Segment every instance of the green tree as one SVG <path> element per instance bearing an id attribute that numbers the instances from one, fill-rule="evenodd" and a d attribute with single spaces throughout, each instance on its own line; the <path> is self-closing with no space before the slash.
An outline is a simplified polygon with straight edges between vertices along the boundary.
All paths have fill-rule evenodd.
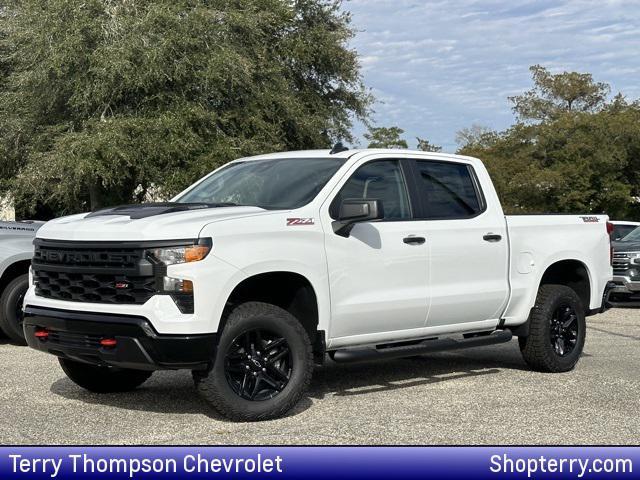
<path id="1" fill-rule="evenodd" d="M 551 109 L 545 108 L 527 119 L 537 118 L 538 122 L 517 123 L 503 132 L 486 131 L 461 137 L 465 142 L 459 152 L 483 159 L 493 179 L 506 211 L 510 213 L 554 212 L 565 213 L 605 213 L 617 218 L 640 218 L 637 199 L 640 195 L 640 104 L 636 102 L 629 103 L 619 94 L 610 103 L 604 99 L 594 100 L 594 92 L 608 92 L 608 86 L 593 82 L 588 74 L 569 73 L 555 79 L 554 88 L 560 92 L 566 92 L 575 86 L 575 78 L 590 80 L 580 88 L 584 96 L 572 96 L 572 103 L 560 101 L 560 97 L 543 94 L 541 98 L 528 96 L 529 105 L 557 105 Z M 543 111 L 553 113 L 541 115 Z"/>
<path id="2" fill-rule="evenodd" d="M 440 152 L 442 151 L 442 147 L 430 143 L 429 140 L 423 139 L 418 137 L 416 138 L 418 146 L 417 144 L 418 151 L 419 150 L 429 152 Z"/>
<path id="3" fill-rule="evenodd" d="M 362 85 L 356 52 L 347 47 L 353 33 L 349 16 L 335 0 L 47 0 L 5 0 L 6 7 L 0 16 L 0 76 L 0 116 L 0 194 L 12 193 L 22 210 L 35 208 L 39 204 L 54 205 L 56 215 L 143 199 L 151 189 L 167 198 L 210 170 L 240 156 L 279 150 L 329 147 L 337 138 L 349 140 L 352 118 L 366 118 L 371 99 Z"/>
<path id="4" fill-rule="evenodd" d="M 404 132 L 403 128 L 395 127 L 371 127 L 368 133 L 364 133 L 364 137 L 369 143 L 367 148 L 394 148 L 405 149 L 409 147 L 405 139 L 401 138 L 401 137 Z"/>
<path id="5" fill-rule="evenodd" d="M 497 132 L 494 131 L 488 127 L 478 124 L 474 124 L 470 127 L 462 129 L 456 133 L 455 140 L 459 147 L 464 147 L 468 148 L 472 146 L 490 146 L 496 139 Z"/>
<path id="6" fill-rule="evenodd" d="M 539 65 L 535 65 L 529 68 L 531 69 L 534 85 L 532 89 L 519 96 L 508 97 L 512 103 L 514 113 L 522 120 L 544 121 L 553 119 L 564 113 L 571 112 L 593 112 L 602 108 L 610 91 L 610 87 L 606 83 L 594 82 L 591 73 L 565 72 L 558 74 L 552 74 L 545 68 Z"/>

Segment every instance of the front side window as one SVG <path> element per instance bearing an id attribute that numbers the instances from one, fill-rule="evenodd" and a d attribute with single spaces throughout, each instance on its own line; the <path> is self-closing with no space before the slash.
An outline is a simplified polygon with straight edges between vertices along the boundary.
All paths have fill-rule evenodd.
<path id="1" fill-rule="evenodd" d="M 471 169 L 468 165 L 450 162 L 428 161 L 417 161 L 418 183 L 419 193 L 423 196 L 427 219 L 451 219 L 472 217 L 482 212 L 484 206 Z"/>
<path id="2" fill-rule="evenodd" d="M 293 209 L 301 207 L 312 201 L 328 181 L 345 161 L 341 159 L 326 158 L 316 159 L 288 159 L 257 160 L 233 163 L 215 173 L 176 200 L 180 203 L 200 203 L 230 205 L 243 205 L 256 206 L 267 209 Z"/>
<path id="3" fill-rule="evenodd" d="M 367 163 L 356 171 L 342 188 L 332 203 L 331 208 L 331 217 L 337 218 L 341 202 L 346 199 L 357 199 L 380 200 L 382 204 L 384 213 L 384 220 L 402 220 L 411 218 L 411 212 L 404 177 L 399 162 L 395 160 L 386 160 Z"/>

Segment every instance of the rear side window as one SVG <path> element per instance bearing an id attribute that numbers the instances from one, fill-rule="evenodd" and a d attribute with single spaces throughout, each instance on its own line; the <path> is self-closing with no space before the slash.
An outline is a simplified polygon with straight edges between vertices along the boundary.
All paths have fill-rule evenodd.
<path id="1" fill-rule="evenodd" d="M 476 216 L 484 210 L 484 203 L 471 167 L 465 164 L 434 161 L 416 161 L 418 176 L 418 186 L 419 192 L 423 197 L 423 203 L 426 209 L 426 215 L 428 219 L 456 219 Z"/>

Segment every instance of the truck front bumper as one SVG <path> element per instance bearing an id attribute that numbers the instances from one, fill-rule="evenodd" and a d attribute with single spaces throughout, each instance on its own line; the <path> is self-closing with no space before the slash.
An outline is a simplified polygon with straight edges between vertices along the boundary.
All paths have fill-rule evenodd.
<path id="1" fill-rule="evenodd" d="M 609 293 L 608 302 L 609 306 L 614 307 L 636 307 L 640 306 L 640 281 L 631 280 L 629 277 L 623 276 L 614 276 L 611 283 L 611 288 Z"/>
<path id="2" fill-rule="evenodd" d="M 26 340 L 30 347 L 64 358 L 91 364 L 145 370 L 176 369 L 187 369 L 196 370 L 209 368 L 215 356 L 217 343 L 217 334 L 172 335 L 158 334 L 147 319 L 143 317 L 79 312 L 26 306 L 24 313 L 24 329 Z"/>
<path id="3" fill-rule="evenodd" d="M 624 293 L 631 294 L 640 293 L 640 281 L 633 281 L 630 277 L 624 276 L 614 276 L 612 280 L 615 285 L 612 293 Z"/>

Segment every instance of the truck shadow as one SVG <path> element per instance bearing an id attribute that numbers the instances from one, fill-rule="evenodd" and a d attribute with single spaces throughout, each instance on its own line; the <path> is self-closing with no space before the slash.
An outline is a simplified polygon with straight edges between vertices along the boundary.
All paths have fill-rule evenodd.
<path id="1" fill-rule="evenodd" d="M 445 353 L 395 360 L 357 364 L 339 364 L 329 361 L 325 366 L 316 368 L 310 389 L 307 394 L 287 416 L 296 416 L 311 407 L 314 400 L 320 400 L 328 396 L 344 396 L 365 395 L 379 392 L 398 390 L 424 385 L 458 381 L 471 378 L 497 374 L 506 369 L 527 370 L 516 345 L 510 347 L 493 347 L 469 350 L 465 352 Z M 113 394 L 96 394 L 83 390 L 65 377 L 56 380 L 50 387 L 51 392 L 58 396 L 92 405 L 102 405 L 123 409 L 168 414 L 204 414 L 214 420 L 224 422 L 228 421 L 198 396 L 189 372 L 158 372 L 141 387 L 132 392 Z"/>
<path id="2" fill-rule="evenodd" d="M 87 391 L 76 385 L 65 376 L 58 379 L 49 387 L 52 393 L 61 397 L 91 405 L 100 405 L 113 408 L 144 412 L 167 414 L 194 414 L 205 415 L 213 420 L 224 422 L 230 422 L 200 397 L 193 383 L 190 372 L 181 371 L 157 372 L 146 382 L 142 386 L 131 392 L 100 394 Z M 312 401 L 306 396 L 299 403 L 287 416 L 296 415 L 312 406 Z"/>
<path id="3" fill-rule="evenodd" d="M 316 369 L 309 394 L 312 398 L 321 399 L 328 395 L 349 396 L 396 390 L 418 386 L 459 380 L 496 374 L 506 369 L 519 370 L 528 370 L 516 345 L 511 345 L 511 348 L 499 347 L 486 347 L 460 352 L 439 353 L 395 360 L 356 364 L 338 364 L 329 361 L 324 367 Z"/>

